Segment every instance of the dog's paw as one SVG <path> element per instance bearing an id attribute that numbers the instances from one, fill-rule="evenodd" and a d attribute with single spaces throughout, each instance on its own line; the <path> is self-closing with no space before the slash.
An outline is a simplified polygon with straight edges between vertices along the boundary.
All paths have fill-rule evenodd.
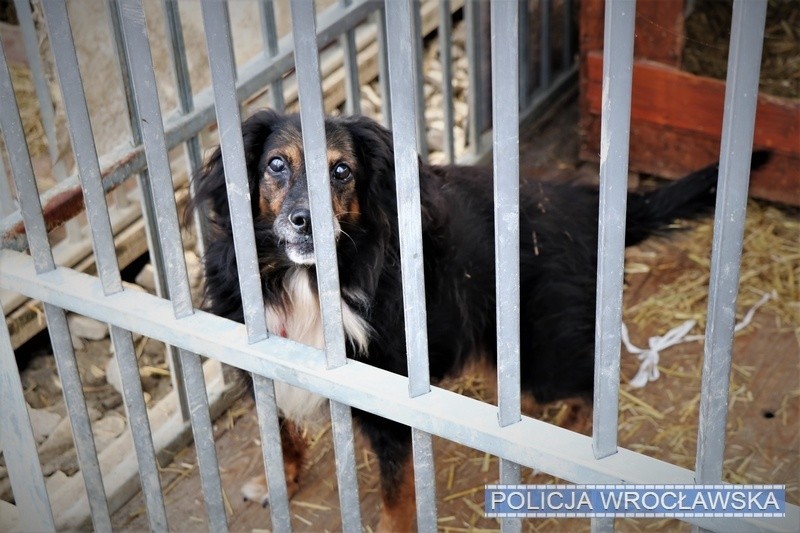
<path id="1" fill-rule="evenodd" d="M 258 502 L 263 507 L 269 506 L 269 494 L 265 474 L 261 474 L 253 477 L 244 484 L 241 489 L 241 492 L 245 501 L 249 501 Z"/>
<path id="2" fill-rule="evenodd" d="M 245 501 L 250 501 L 257 502 L 263 507 L 269 506 L 269 492 L 265 475 L 261 474 L 251 478 L 241 487 L 241 492 Z M 299 491 L 299 484 L 295 478 L 286 480 L 288 497 L 290 499 Z"/>

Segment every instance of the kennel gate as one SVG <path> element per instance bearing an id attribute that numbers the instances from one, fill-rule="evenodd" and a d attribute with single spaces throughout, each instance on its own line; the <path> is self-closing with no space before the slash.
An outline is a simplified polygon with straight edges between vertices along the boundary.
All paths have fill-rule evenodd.
<path id="1" fill-rule="evenodd" d="M 418 13 L 410 0 L 392 0 L 384 4 L 345 0 L 316 17 L 312 1 L 291 0 L 293 40 L 309 179 L 326 348 L 324 353 L 267 334 L 257 266 L 240 127 L 240 102 L 263 86 L 271 85 L 274 105 L 282 107 L 282 75 L 292 69 L 291 45 L 277 42 L 271 1 L 262 3 L 266 47 L 263 57 L 236 70 L 225 3 L 214 0 L 202 1 L 213 90 L 192 96 L 174 3 L 164 3 L 175 45 L 181 112 L 164 122 L 159 105 L 143 8 L 140 0 L 118 0 L 122 66 L 129 69 L 134 129 L 140 128 L 141 140 L 119 159 L 127 162 L 102 173 L 97 157 L 65 3 L 58 0 L 44 0 L 44 14 L 53 48 L 79 173 L 64 186 L 83 189 L 99 276 L 88 276 L 54 263 L 41 206 L 53 197 L 38 194 L 18 111 L 4 53 L 0 47 L 0 123 L 17 189 L 19 209 L 2 219 L 5 249 L 0 252 L 0 286 L 43 302 L 95 530 L 111 530 L 110 512 L 65 315 L 65 309 L 109 323 L 123 382 L 124 394 L 151 530 L 166 530 L 167 522 L 155 453 L 131 338 L 134 331 L 176 347 L 197 453 L 209 526 L 216 532 L 227 528 L 200 354 L 252 372 L 275 531 L 291 529 L 272 380 L 278 379 L 330 398 L 343 530 L 358 531 L 361 525 L 352 436 L 351 405 L 412 426 L 419 530 L 436 530 L 436 504 L 431 434 L 500 456 L 500 483 L 518 484 L 521 464 L 576 483 L 720 483 L 733 326 L 755 106 L 766 0 L 735 2 L 721 157 L 696 468 L 693 472 L 616 446 L 625 197 L 635 1 L 612 0 L 606 4 L 598 287 L 596 384 L 593 438 L 520 416 L 518 231 L 518 212 L 518 126 L 520 113 L 537 109 L 575 76 L 569 46 L 565 46 L 562 71 L 550 73 L 551 61 L 540 61 L 539 87 L 532 92 L 521 40 L 527 25 L 517 0 L 491 2 L 492 100 L 498 289 L 498 408 L 429 385 L 416 154 L 427 150 L 420 129 L 420 42 Z M 338 40 L 344 49 L 349 110 L 358 112 L 358 77 L 352 33 L 357 23 L 377 15 L 381 78 L 385 119 L 394 131 L 409 366 L 408 379 L 345 358 L 326 161 L 318 48 Z M 193 169 L 200 163 L 197 134 L 217 113 L 246 318 L 245 327 L 192 308 L 167 150 L 186 142 Z M 145 167 L 151 179 L 153 220 L 157 220 L 156 244 L 163 253 L 169 300 L 122 289 L 104 192 Z M 7 461 L 19 515 L 26 527 L 47 531 L 58 527 L 45 489 L 7 328 L 0 328 L 0 439 Z M 478 75 L 480 2 L 466 1 L 471 81 L 470 147 L 477 154 L 485 143 L 486 117 L 477 111 L 486 92 Z M 791 530 L 800 520 L 797 507 L 788 505 L 786 519 L 688 519 L 699 527 L 729 531 Z M 18 239 L 6 241 L 7 230 L 24 220 L 30 257 Z M 613 529 L 613 519 L 597 518 L 591 522 L 594 531 Z M 519 519 L 502 519 L 503 530 L 520 530 Z M 546 0 L 539 5 L 546 29 L 551 5 Z M 540 53 L 550 55 L 549 35 L 544 30 Z M 449 20 L 450 2 L 441 2 L 440 11 Z M 449 39 L 449 22 L 439 32 L 443 43 Z M 452 112 L 446 104 L 447 130 L 452 131 Z M 452 138 L 448 131 L 447 157 L 453 159 Z M 454 415 L 471 412 L 469 421 Z"/>

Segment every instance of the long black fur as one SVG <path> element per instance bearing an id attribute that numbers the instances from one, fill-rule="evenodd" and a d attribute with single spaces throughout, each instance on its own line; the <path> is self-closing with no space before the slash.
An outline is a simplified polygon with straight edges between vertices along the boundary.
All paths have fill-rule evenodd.
<path id="1" fill-rule="evenodd" d="M 522 387 L 541 402 L 574 396 L 592 396 L 597 248 L 598 190 L 581 186 L 525 181 L 520 190 L 521 331 Z M 494 361 L 496 339 L 492 169 L 469 166 L 435 166 L 419 162 L 425 279 L 431 377 L 435 381 L 460 370 L 473 355 L 482 354 Z M 367 356 L 350 349 L 348 356 L 398 374 L 407 375 L 392 134 L 369 118 L 352 117 L 327 120 L 327 135 L 350 135 L 360 167 L 355 178 L 361 214 L 357 224 L 343 228 L 351 238 L 341 238 L 337 245 L 340 279 L 344 297 L 355 292 L 367 297 L 347 302 L 373 327 Z M 195 206 L 211 220 L 212 230 L 204 260 L 208 310 L 218 315 L 242 322 L 243 316 L 220 150 L 216 150 L 195 180 Z M 716 163 L 651 192 L 628 194 L 626 244 L 635 244 L 655 233 L 664 233 L 675 218 L 691 218 L 708 212 L 713 206 L 717 172 Z M 244 123 L 243 130 L 260 266 L 268 281 L 264 294 L 267 302 L 281 302 L 281 279 L 293 265 L 275 238 L 270 218 L 258 212 L 259 181 L 264 172 L 264 148 L 270 135 L 289 125 L 299 129 L 299 118 L 261 110 Z M 354 413 L 379 456 L 384 489 L 397 481 L 400 467 L 411 449 L 409 429 L 365 412 Z"/>

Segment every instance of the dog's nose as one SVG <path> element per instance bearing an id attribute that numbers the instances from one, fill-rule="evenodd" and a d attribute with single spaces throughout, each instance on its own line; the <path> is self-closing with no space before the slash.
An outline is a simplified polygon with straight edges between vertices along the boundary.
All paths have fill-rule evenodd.
<path id="1" fill-rule="evenodd" d="M 310 233 L 311 229 L 310 222 L 310 211 L 306 208 L 300 208 L 292 211 L 289 216 L 289 220 L 295 230 L 299 232 Z"/>

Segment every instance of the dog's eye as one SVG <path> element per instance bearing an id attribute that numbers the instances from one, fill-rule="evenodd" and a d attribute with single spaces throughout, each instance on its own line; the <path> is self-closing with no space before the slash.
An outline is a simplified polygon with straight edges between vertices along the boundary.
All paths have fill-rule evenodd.
<path id="1" fill-rule="evenodd" d="M 351 170 L 346 164 L 342 163 L 338 163 L 332 170 L 332 177 L 339 181 L 347 181 L 352 175 Z"/>
<path id="2" fill-rule="evenodd" d="M 274 157 L 268 162 L 268 166 L 271 171 L 275 173 L 279 173 L 283 171 L 286 167 L 285 161 L 279 157 Z"/>

